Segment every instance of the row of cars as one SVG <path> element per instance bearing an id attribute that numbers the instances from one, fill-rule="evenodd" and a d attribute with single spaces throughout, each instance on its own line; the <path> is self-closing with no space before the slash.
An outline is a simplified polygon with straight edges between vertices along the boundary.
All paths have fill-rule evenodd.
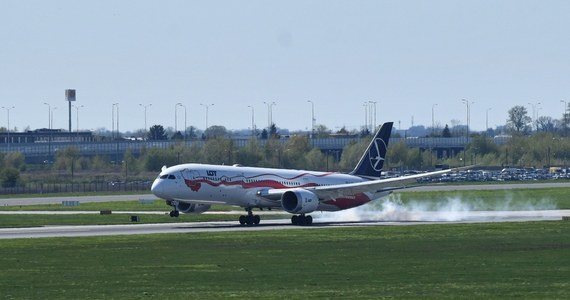
<path id="1" fill-rule="evenodd" d="M 486 170 L 482 169 L 478 170 L 470 170 L 447 173 L 440 176 L 427 177 L 420 180 L 423 183 L 450 182 L 475 182 L 498 181 L 528 181 L 551 180 L 555 180 L 570 179 L 570 169 L 560 168 L 553 172 L 549 169 L 519 168 L 506 168 L 499 170 Z M 419 171 L 407 171 L 403 172 L 387 172 L 386 177 L 394 177 L 411 174 L 420 173 Z"/>

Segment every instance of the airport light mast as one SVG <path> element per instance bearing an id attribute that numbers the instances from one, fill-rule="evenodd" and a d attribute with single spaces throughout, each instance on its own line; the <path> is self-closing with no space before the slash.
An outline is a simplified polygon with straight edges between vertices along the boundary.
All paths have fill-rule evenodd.
<path id="1" fill-rule="evenodd" d="M 209 129 L 208 128 L 208 117 L 209 107 L 215 105 L 213 104 L 204 104 L 200 103 L 200 105 L 205 107 L 206 116 L 205 114 L 206 127 L 205 130 Z"/>
<path id="2" fill-rule="evenodd" d="M 187 116 L 186 107 L 185 105 L 181 103 L 177 103 L 175 107 L 175 121 L 176 119 L 176 107 L 179 106 L 183 107 L 184 109 L 184 140 L 186 140 L 187 129 Z M 175 128 L 175 132 L 176 134 L 176 130 Z M 177 121 L 174 122 L 177 123 Z M 176 125 L 175 126 L 176 128 Z"/>
<path id="3" fill-rule="evenodd" d="M 316 122 L 314 111 L 314 102 L 310 100 L 306 101 L 310 103 L 311 103 L 311 117 L 312 115 L 311 122 L 311 138 L 314 138 L 315 130 L 314 132 L 315 124 L 315 120 Z"/>
<path id="4" fill-rule="evenodd" d="M 152 104 L 142 105 L 144 104 L 139 104 L 139 106 L 144 107 L 144 126 L 145 138 L 146 140 L 147 126 L 147 108 L 151 106 L 152 106 Z"/>
<path id="5" fill-rule="evenodd" d="M 12 106 L 10 107 L 2 107 L 3 110 L 4 108 L 7 112 L 7 129 L 8 147 L 8 152 L 10 152 L 10 143 L 11 145 L 10 136 L 10 110 L 16 107 Z"/>
<path id="6" fill-rule="evenodd" d="M 68 124 L 69 124 L 68 129 L 69 132 L 72 132 L 72 102 L 75 102 L 76 100 L 76 90 L 74 89 L 66 89 L 65 92 L 66 102 L 67 100 L 69 108 L 68 111 L 69 116 L 68 121 L 69 121 Z"/>

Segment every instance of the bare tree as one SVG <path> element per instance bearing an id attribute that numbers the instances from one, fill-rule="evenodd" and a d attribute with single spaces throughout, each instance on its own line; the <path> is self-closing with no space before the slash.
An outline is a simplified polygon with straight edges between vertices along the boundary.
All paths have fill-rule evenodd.
<path id="1" fill-rule="evenodd" d="M 514 131 L 516 133 L 523 133 L 529 130 L 529 127 L 532 121 L 531 117 L 528 116 L 528 112 L 524 106 L 513 106 L 508 112 L 507 126 L 508 126 L 510 130 Z"/>
<path id="2" fill-rule="evenodd" d="M 556 127 L 556 123 L 555 121 L 552 117 L 548 116 L 540 116 L 536 121 L 537 127 L 539 131 L 550 132 L 554 132 Z"/>

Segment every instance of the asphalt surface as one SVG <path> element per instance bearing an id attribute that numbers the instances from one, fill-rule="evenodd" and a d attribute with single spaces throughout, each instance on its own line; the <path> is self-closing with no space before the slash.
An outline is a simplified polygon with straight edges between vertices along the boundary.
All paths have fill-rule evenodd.
<path id="1" fill-rule="evenodd" d="M 74 226 L 51 226 L 28 228 L 8 228 L 0 229 L 0 239 L 38 238 L 57 237 L 77 237 L 123 235 L 179 233 L 220 232 L 277 230 L 301 229 L 306 230 L 324 228 L 375 226 L 397 226 L 439 224 L 455 224 L 501 222 L 521 222 L 534 221 L 557 220 L 570 216 L 570 210 L 551 210 L 549 211 L 525 211 L 503 212 L 464 212 L 461 218 L 455 221 L 443 221 L 439 220 L 425 221 L 351 221 L 331 222 L 324 218 L 316 217 L 312 226 L 297 226 L 291 225 L 289 220 L 262 220 L 262 224 L 255 226 L 240 226 L 237 221 L 200 222 L 154 224 L 104 225 Z"/>

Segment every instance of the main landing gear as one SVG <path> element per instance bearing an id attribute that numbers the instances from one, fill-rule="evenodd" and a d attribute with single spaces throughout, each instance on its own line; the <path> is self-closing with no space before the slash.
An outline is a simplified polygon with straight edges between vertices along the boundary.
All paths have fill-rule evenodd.
<path id="1" fill-rule="evenodd" d="M 239 217 L 239 221 L 241 225 L 247 225 L 249 226 L 254 225 L 258 225 L 260 222 L 260 216 L 258 215 L 253 215 L 252 210 L 251 208 L 246 208 L 246 210 L 248 214 L 246 215 L 242 215 Z"/>
<path id="2" fill-rule="evenodd" d="M 299 215 L 294 215 L 291 217 L 291 221 L 293 225 L 305 226 L 309 226 L 312 225 L 313 220 L 312 216 L 303 214 Z"/>

